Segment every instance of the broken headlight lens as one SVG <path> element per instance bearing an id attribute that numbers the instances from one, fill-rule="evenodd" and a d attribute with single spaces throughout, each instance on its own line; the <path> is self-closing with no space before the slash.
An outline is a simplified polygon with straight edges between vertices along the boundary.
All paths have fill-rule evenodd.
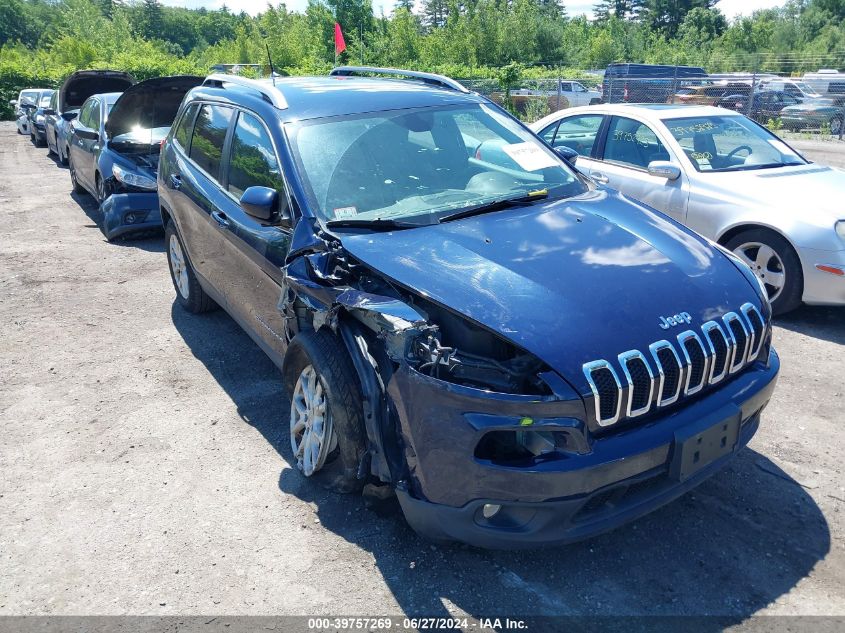
<path id="1" fill-rule="evenodd" d="M 127 186 L 154 191 L 158 188 L 156 181 L 148 177 L 134 173 L 115 164 L 112 170 L 113 175 L 117 181 Z"/>

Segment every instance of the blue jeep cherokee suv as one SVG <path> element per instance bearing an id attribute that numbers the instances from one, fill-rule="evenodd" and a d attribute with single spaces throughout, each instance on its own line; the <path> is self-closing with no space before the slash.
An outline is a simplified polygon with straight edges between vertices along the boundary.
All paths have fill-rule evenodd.
<path id="1" fill-rule="evenodd" d="M 770 309 L 754 274 L 729 253 L 660 214 L 585 178 L 505 111 L 446 77 L 388 69 L 343 68 L 326 77 L 254 80 L 214 74 L 187 95 L 162 151 L 158 179 L 169 263 L 178 302 L 192 313 L 223 306 L 280 368 L 290 399 L 289 435 L 293 457 L 302 473 L 341 491 L 359 490 L 367 479 L 393 487 L 408 522 L 424 536 L 490 547 L 518 547 L 574 541 L 610 529 L 672 500 L 719 469 L 753 437 L 775 384 L 780 362 L 771 344 Z M 500 148 L 496 162 L 485 162 L 477 149 L 483 142 Z"/>

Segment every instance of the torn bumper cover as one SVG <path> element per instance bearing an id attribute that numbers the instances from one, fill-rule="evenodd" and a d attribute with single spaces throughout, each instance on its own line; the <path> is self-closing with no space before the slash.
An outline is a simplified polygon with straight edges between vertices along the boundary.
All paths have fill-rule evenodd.
<path id="1" fill-rule="evenodd" d="M 399 417 L 411 479 L 397 486 L 397 494 L 407 521 L 418 533 L 437 540 L 456 540 L 485 548 L 515 548 L 568 543 L 597 535 L 641 516 L 675 499 L 717 471 L 750 440 L 758 428 L 761 411 L 772 397 L 780 362 L 773 349 L 765 362 L 759 362 L 716 393 L 653 420 L 603 435 L 592 436 L 585 427 L 582 401 L 553 401 L 485 392 L 438 381 L 405 366 L 395 373 L 388 390 Z M 512 461 L 486 449 L 484 437 L 492 433 L 529 433 L 537 430 L 554 436 L 555 451 Z M 706 448 L 717 433 L 732 433 L 731 441 Z"/>
<path id="2" fill-rule="evenodd" d="M 101 230 L 109 241 L 127 234 L 140 231 L 158 229 L 162 227 L 162 221 L 157 193 L 129 193 L 127 194 L 114 194 L 108 197 L 101 205 L 100 209 L 103 215 Z"/>

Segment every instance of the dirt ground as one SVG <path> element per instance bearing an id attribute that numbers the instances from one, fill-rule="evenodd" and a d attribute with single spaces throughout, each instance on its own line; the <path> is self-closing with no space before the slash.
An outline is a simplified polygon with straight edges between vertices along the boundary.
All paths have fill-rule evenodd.
<path id="1" fill-rule="evenodd" d="M 780 383 L 757 436 L 732 465 L 683 498 L 637 522 L 584 543 L 547 551 L 491 552 L 460 546 L 434 546 L 417 538 L 396 512 L 380 516 L 365 507 L 361 498 L 336 496 L 310 485 L 290 466 L 286 430 L 287 407 L 276 368 L 224 312 L 194 317 L 176 307 L 160 237 L 109 245 L 97 227 L 98 211 L 91 197 L 71 195 L 68 173 L 5 122 L 0 131 L 0 614 L 417 614 L 436 615 L 721 614 L 738 623 L 755 614 L 845 614 L 845 482 L 842 456 L 845 452 L 845 309 L 804 308 L 777 322 L 775 341 L 783 362 Z"/>

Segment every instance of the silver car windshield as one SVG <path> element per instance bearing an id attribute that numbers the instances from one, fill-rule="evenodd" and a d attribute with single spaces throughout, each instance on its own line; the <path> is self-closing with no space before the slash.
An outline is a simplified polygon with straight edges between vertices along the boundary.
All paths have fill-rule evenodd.
<path id="1" fill-rule="evenodd" d="M 334 117 L 301 122 L 288 128 L 289 137 L 311 203 L 322 221 L 410 221 L 416 224 L 430 224 L 459 211 L 521 196 L 549 198 L 569 197 L 586 191 L 587 187 L 557 155 L 516 122 L 484 103 L 466 106 L 426 108 L 378 112 L 355 116 Z"/>
<path id="2" fill-rule="evenodd" d="M 731 115 L 721 116 L 708 116 L 668 119 L 663 122 L 699 172 L 722 172 L 774 168 L 791 165 L 799 165 L 808 163 L 801 156 L 780 139 L 744 116 Z"/>

